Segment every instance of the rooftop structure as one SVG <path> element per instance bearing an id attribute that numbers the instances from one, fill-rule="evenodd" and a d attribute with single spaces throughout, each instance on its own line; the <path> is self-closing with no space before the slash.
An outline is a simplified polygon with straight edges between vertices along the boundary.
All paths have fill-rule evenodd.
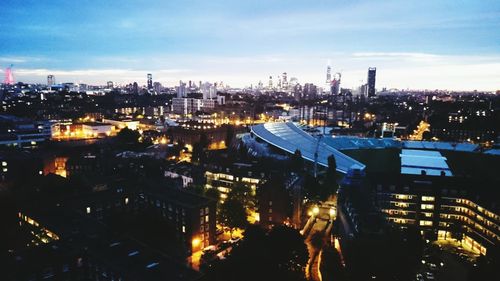
<path id="1" fill-rule="evenodd" d="M 310 135 L 299 128 L 294 123 L 289 122 L 285 123 L 267 123 L 254 126 L 250 129 L 252 133 L 264 141 L 276 147 L 289 153 L 293 153 L 297 150 L 300 150 L 303 158 L 314 163 L 316 149 L 318 154 L 317 161 L 318 165 L 326 167 L 328 166 L 328 158 L 331 154 L 335 157 L 338 171 L 345 174 L 351 168 L 364 169 L 365 165 L 342 153 L 328 144 Z"/>
<path id="2" fill-rule="evenodd" d="M 403 149 L 400 155 L 401 159 L 401 174 L 412 174 L 417 175 L 421 174 L 438 176 L 442 175 L 443 172 L 445 176 L 452 176 L 450 169 L 446 161 L 446 157 L 443 157 L 440 152 L 436 151 L 413 150 L 407 149 Z"/>
<path id="3" fill-rule="evenodd" d="M 460 143 L 442 142 L 420 141 L 405 141 L 402 143 L 404 148 L 415 149 L 423 149 L 444 150 L 448 150 L 467 151 L 471 152 L 477 150 L 479 146 L 475 144 L 469 143 Z"/>

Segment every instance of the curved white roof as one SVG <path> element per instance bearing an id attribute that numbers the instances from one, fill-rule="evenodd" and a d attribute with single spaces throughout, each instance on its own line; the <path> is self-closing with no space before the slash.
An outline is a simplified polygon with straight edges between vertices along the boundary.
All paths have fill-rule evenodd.
<path id="1" fill-rule="evenodd" d="M 291 122 L 285 123 L 267 123 L 254 126 L 251 129 L 252 133 L 266 142 L 289 153 L 294 153 L 297 149 L 300 150 L 303 158 L 309 161 L 314 161 L 314 156 L 316 148 L 318 144 L 318 139 L 308 134 Z M 318 149 L 318 164 L 327 167 L 328 165 L 328 158 L 331 154 L 335 156 L 337 167 L 337 171 L 345 173 L 351 168 L 364 169 L 365 165 L 354 159 L 342 153 L 336 149 L 322 141 L 321 140 Z"/>

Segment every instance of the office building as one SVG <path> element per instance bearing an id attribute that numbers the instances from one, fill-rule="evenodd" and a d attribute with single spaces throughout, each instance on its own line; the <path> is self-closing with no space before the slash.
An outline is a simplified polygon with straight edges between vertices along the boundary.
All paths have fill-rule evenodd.
<path id="1" fill-rule="evenodd" d="M 256 167 L 252 164 L 240 163 L 234 163 L 231 167 L 226 167 L 218 166 L 206 171 L 205 175 L 206 181 L 205 188 L 216 188 L 220 193 L 220 197 L 221 201 L 224 201 L 234 185 L 237 184 L 242 184 L 248 186 L 252 191 L 254 196 L 259 182 L 264 178 L 265 174 L 264 171 L 260 172 L 256 171 Z"/>
<path id="2" fill-rule="evenodd" d="M 147 86 L 148 90 L 152 90 L 153 88 L 152 74 L 147 74 Z"/>
<path id="3" fill-rule="evenodd" d="M 367 84 L 368 90 L 367 88 L 368 97 L 374 97 L 376 94 L 376 87 L 375 89 L 376 83 L 376 68 L 374 67 L 369 67 L 368 70 Z"/>
<path id="4" fill-rule="evenodd" d="M 47 78 L 47 86 L 50 87 L 56 83 L 55 80 L 55 76 L 53 75 L 48 75 Z"/>
<path id="5" fill-rule="evenodd" d="M 179 85 L 177 89 L 177 98 L 183 98 L 187 96 L 186 83 L 185 83 L 181 81 L 179 81 Z"/>

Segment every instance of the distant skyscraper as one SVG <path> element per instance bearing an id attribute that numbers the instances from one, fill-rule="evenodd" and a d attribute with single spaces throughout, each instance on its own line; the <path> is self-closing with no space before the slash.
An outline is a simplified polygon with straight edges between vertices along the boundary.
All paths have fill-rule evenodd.
<path id="1" fill-rule="evenodd" d="M 375 67 L 372 67 L 368 68 L 367 87 L 368 87 L 367 91 L 368 97 L 374 97 L 376 93 L 375 87 L 376 79 L 376 69 Z"/>
<path id="2" fill-rule="evenodd" d="M 154 91 L 156 94 L 160 94 L 162 90 L 162 88 L 163 88 L 161 83 L 159 82 L 154 82 L 153 85 Z"/>
<path id="3" fill-rule="evenodd" d="M 317 86 L 311 83 L 305 83 L 303 89 L 303 98 L 307 100 L 316 98 L 318 90 Z"/>
<path id="4" fill-rule="evenodd" d="M 178 98 L 182 98 L 186 97 L 186 83 L 185 83 L 181 81 L 179 81 L 179 86 L 177 92 L 177 96 Z"/>
<path id="5" fill-rule="evenodd" d="M 133 85 L 133 94 L 138 95 L 139 91 L 138 87 L 138 83 L 136 82 L 134 82 Z"/>
<path id="6" fill-rule="evenodd" d="M 326 78 L 326 82 L 329 86 L 331 82 L 331 67 L 329 62 L 327 66 Z"/>
<path id="7" fill-rule="evenodd" d="M 273 83 L 272 76 L 269 76 L 269 89 L 272 89 L 273 87 Z"/>
<path id="8" fill-rule="evenodd" d="M 148 90 L 152 90 L 153 88 L 152 74 L 147 74 L 147 86 Z"/>
<path id="9" fill-rule="evenodd" d="M 287 74 L 286 72 L 283 72 L 282 79 L 282 87 L 285 89 L 289 88 L 288 87 Z"/>
<path id="10" fill-rule="evenodd" d="M 12 71 L 12 67 L 14 65 L 7 67 L 5 71 L 5 76 L 4 83 L 8 85 L 10 85 L 14 84 L 14 79 Z"/>
<path id="11" fill-rule="evenodd" d="M 203 95 L 203 99 L 212 99 L 214 96 L 215 98 L 215 86 L 214 86 L 210 83 L 209 82 L 205 82 L 205 83 L 201 85 L 201 91 Z"/>
<path id="12" fill-rule="evenodd" d="M 112 89 L 114 87 L 114 83 L 112 81 L 108 81 L 107 83 L 107 87 L 108 89 Z"/>
<path id="13" fill-rule="evenodd" d="M 55 76 L 53 75 L 48 75 L 47 78 L 47 86 L 50 87 L 55 84 Z"/>
<path id="14" fill-rule="evenodd" d="M 330 84 L 331 86 L 330 90 L 332 95 L 338 95 L 340 90 L 341 75 L 340 73 L 336 73 L 334 76 L 334 77 Z"/>

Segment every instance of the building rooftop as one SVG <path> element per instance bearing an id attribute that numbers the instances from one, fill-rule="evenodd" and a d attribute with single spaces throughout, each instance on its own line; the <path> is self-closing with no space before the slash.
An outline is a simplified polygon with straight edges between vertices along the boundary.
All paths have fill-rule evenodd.
<path id="1" fill-rule="evenodd" d="M 446 161 L 447 161 L 446 157 L 442 156 L 440 152 L 436 151 L 421 150 L 403 149 L 400 154 L 401 162 L 401 174 L 422 174 L 423 171 L 427 175 L 431 175 L 440 176 L 443 171 L 445 176 L 452 176 L 452 173 Z"/>
<path id="2" fill-rule="evenodd" d="M 309 161 L 315 161 L 315 157 L 316 147 L 318 150 L 318 154 L 317 161 L 319 165 L 326 167 L 328 166 L 328 157 L 332 155 L 335 157 L 338 171 L 344 173 L 346 173 L 349 169 L 354 167 L 364 169 L 365 165 L 358 161 L 342 153 L 327 143 L 312 136 L 301 129 L 296 124 L 289 122 L 285 123 L 267 123 L 254 126 L 251 128 L 252 133 L 266 142 L 287 152 L 293 154 L 296 150 L 300 150 L 303 158 Z"/>

